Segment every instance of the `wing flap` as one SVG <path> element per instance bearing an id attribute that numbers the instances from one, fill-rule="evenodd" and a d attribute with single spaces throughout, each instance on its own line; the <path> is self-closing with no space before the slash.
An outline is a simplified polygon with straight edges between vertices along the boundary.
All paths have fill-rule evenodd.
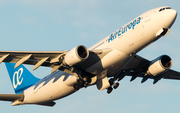
<path id="1" fill-rule="evenodd" d="M 10 55 L 8 54 L 5 55 L 0 58 L 0 62 L 1 64 L 4 60 L 5 59 Z"/>
<path id="2" fill-rule="evenodd" d="M 33 69 L 34 71 L 36 69 L 44 63 L 49 57 L 47 57 L 42 59 L 36 63 Z"/>
<path id="3" fill-rule="evenodd" d="M 32 55 L 33 54 L 29 54 L 29 55 L 22 57 L 16 64 L 14 68 L 15 68 L 19 67 L 22 63 L 29 59 Z"/>

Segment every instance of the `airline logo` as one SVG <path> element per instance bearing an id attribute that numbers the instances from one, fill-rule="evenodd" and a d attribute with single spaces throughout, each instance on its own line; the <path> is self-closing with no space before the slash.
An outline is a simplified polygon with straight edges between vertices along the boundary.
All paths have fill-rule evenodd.
<path id="1" fill-rule="evenodd" d="M 21 85 L 23 81 L 23 78 L 21 77 L 23 73 L 23 68 L 18 69 L 20 70 L 14 72 L 13 77 L 13 87 L 16 89 L 18 85 Z"/>
<path id="2" fill-rule="evenodd" d="M 110 35 L 108 40 L 108 44 L 109 43 L 115 39 L 123 34 L 129 30 L 127 29 L 131 30 L 129 29 L 134 29 L 136 25 L 140 23 L 141 17 L 138 17 L 138 18 L 134 20 L 128 24 L 120 28 L 115 32 Z"/>

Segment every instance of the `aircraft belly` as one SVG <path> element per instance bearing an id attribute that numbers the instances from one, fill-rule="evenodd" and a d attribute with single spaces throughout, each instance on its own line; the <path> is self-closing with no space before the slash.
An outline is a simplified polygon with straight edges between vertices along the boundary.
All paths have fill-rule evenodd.
<path id="1" fill-rule="evenodd" d="M 99 61 L 95 64 L 85 70 L 91 73 L 96 74 L 98 75 L 98 79 L 102 78 L 106 76 L 112 76 L 110 75 L 106 75 L 108 74 L 108 70 L 110 69 L 114 69 L 116 70 L 112 70 L 115 72 L 124 66 L 131 57 L 124 53 L 118 50 L 114 49 L 110 52 Z M 115 67 L 118 66 L 118 69 Z M 114 74 L 113 71 L 112 73 Z"/>
<path id="2" fill-rule="evenodd" d="M 123 67 L 124 67 L 130 62 L 128 61 L 132 61 L 130 60 L 134 57 L 133 56 L 129 56 L 131 57 L 128 57 L 122 60 L 120 60 L 112 66 L 107 69 L 107 73 L 108 77 L 114 76 L 116 73 L 123 69 Z"/>

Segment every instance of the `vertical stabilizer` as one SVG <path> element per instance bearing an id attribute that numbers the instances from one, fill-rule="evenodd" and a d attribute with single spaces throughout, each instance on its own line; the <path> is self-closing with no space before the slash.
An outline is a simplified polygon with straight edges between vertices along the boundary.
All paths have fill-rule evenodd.
<path id="1" fill-rule="evenodd" d="M 9 76 L 11 80 L 12 85 L 16 94 L 19 94 L 23 92 L 23 91 L 31 86 L 40 80 L 41 79 L 36 78 L 31 72 L 26 69 L 28 68 L 26 68 L 22 65 L 21 65 L 18 67 L 14 69 L 14 68 L 16 64 L 14 63 L 5 63 L 7 70 L 9 74 Z"/>

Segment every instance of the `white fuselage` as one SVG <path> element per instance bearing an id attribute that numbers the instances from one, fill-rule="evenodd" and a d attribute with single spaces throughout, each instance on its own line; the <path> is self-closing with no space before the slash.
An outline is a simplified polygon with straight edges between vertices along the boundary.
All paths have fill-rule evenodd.
<path id="1" fill-rule="evenodd" d="M 42 79 L 38 82 L 26 90 L 24 91 L 25 97 L 23 103 L 33 104 L 34 103 L 40 103 L 44 102 L 51 101 L 62 98 L 71 94 L 75 92 L 73 85 L 77 82 L 77 81 L 76 77 L 64 72 L 60 71 L 56 71 L 55 73 L 49 75 Z"/>
<path id="2" fill-rule="evenodd" d="M 108 48 L 112 49 L 113 50 L 106 55 L 99 61 L 93 65 L 87 68 L 86 71 L 97 75 L 98 79 L 100 79 L 106 76 L 111 76 L 118 72 L 120 70 L 131 60 L 132 56 L 145 47 L 159 38 L 157 35 L 158 31 L 163 28 L 169 29 L 173 23 L 176 17 L 176 11 L 172 9 L 168 9 L 163 11 L 159 11 L 160 8 L 155 8 L 157 9 L 153 9 L 146 12 L 134 19 L 130 22 L 117 30 L 96 44 L 89 48 L 89 50 L 102 50 Z M 41 103 L 56 100 L 69 95 L 70 94 L 74 93 L 75 91 L 72 84 L 76 83 L 76 77 L 61 71 L 58 71 L 53 74 L 46 77 L 31 87 L 24 91 L 24 95 L 25 95 L 24 101 L 19 103 L 20 104 L 28 104 Z M 112 71 L 107 71 L 110 69 Z"/>
<path id="3" fill-rule="evenodd" d="M 155 9 L 153 9 L 146 12 L 134 19 L 130 22 L 117 30 L 96 44 L 89 48 L 90 50 L 99 49 L 110 48 L 113 50 L 110 52 L 98 62 L 87 69 L 85 70 L 91 73 L 95 73 L 99 74 L 103 71 L 107 70 L 107 71 L 107 75 L 112 76 L 119 70 L 121 70 L 128 62 L 131 59 L 131 55 L 132 56 L 145 47 L 159 38 L 159 37 L 155 36 L 160 29 L 165 28 L 169 29 L 173 23 L 176 17 L 176 12 L 174 9 L 170 9 L 159 12 L 160 7 Z M 111 71 L 112 72 L 108 72 L 109 67 Z"/>

